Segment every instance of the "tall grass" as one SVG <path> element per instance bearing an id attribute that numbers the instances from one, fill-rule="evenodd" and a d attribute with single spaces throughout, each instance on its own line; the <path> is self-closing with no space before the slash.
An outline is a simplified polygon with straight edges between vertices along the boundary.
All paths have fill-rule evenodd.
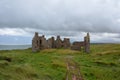
<path id="1" fill-rule="evenodd" d="M 100 45 L 100 44 L 98 45 L 91 45 L 91 50 L 90 54 L 87 54 L 81 51 L 75 51 L 67 49 L 48 49 L 44 50 L 34 53 L 30 50 L 32 49 L 20 50 L 6 50 L 0 51 L 0 80 L 63 80 L 65 79 L 66 71 L 67 71 L 66 67 L 66 63 L 65 59 L 68 58 L 72 58 L 79 66 L 82 74 L 85 80 L 120 80 L 120 44 L 104 44 Z M 5 57 L 10 58 L 11 60 L 10 62 L 5 59 L 2 59 Z"/>

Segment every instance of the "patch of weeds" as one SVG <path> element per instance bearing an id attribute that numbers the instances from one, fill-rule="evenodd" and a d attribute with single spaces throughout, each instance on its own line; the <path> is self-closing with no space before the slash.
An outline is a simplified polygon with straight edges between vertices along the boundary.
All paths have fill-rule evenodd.
<path id="1" fill-rule="evenodd" d="M 52 63 L 52 67 L 55 68 L 61 67 L 62 68 L 66 68 L 66 64 L 63 62 L 59 60 L 53 60 Z"/>
<path id="2" fill-rule="evenodd" d="M 5 67 L 9 65 L 9 62 L 2 60 L 0 62 L 0 67 L 4 68 Z"/>
<path id="3" fill-rule="evenodd" d="M 108 66 L 106 67 L 111 66 L 117 66 L 117 64 L 113 62 L 106 62 L 98 61 L 93 62 L 95 63 L 99 66 L 105 66 L 103 67 Z"/>
<path id="4" fill-rule="evenodd" d="M 13 61 L 12 60 L 12 58 L 5 56 L 0 56 L 0 60 L 5 60 L 9 62 Z"/>

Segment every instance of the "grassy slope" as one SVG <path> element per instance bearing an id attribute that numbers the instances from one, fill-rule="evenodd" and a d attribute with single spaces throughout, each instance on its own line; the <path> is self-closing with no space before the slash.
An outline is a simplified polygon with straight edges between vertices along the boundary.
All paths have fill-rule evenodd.
<path id="1" fill-rule="evenodd" d="M 92 45 L 91 48 L 91 52 L 90 54 L 86 54 L 82 52 L 69 50 L 59 49 L 54 49 L 44 50 L 36 53 L 32 53 L 31 49 L 23 50 L 18 50 L 4 51 L 0 51 L 0 56 L 3 57 L 8 57 L 12 59 L 12 61 L 10 62 L 0 59 L 0 80 L 64 80 L 66 73 L 66 63 L 65 59 L 67 58 L 71 58 L 76 62 L 78 63 L 84 78 L 86 79 L 84 80 L 120 80 L 120 45 L 118 44 L 104 44 L 100 45 Z"/>

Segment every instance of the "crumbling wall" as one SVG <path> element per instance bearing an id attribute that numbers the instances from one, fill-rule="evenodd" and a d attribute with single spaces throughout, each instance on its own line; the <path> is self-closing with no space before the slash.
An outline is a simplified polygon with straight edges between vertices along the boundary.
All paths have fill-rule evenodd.
<path id="1" fill-rule="evenodd" d="M 47 44 L 48 46 L 47 42 L 46 37 L 45 39 L 44 35 L 43 35 L 39 37 L 39 49 L 46 49 L 48 47 Z"/>
<path id="2" fill-rule="evenodd" d="M 84 51 L 87 53 L 91 52 L 90 51 L 90 37 L 88 32 L 87 34 L 84 38 L 84 41 L 80 42 L 73 42 L 72 46 L 71 47 L 72 50 L 81 50 L 83 46 Z"/>
<path id="3" fill-rule="evenodd" d="M 85 43 L 83 42 L 73 42 L 72 46 L 71 47 L 72 50 L 76 50 L 80 51 L 82 47 L 83 47 Z"/>
<path id="4" fill-rule="evenodd" d="M 62 48 L 62 41 L 60 37 L 61 36 L 57 36 L 57 38 L 55 42 L 55 48 Z"/>
<path id="5" fill-rule="evenodd" d="M 78 51 L 82 50 L 82 47 L 86 53 L 89 53 L 90 51 L 90 37 L 88 32 L 87 34 L 84 38 L 84 41 L 78 42 L 75 41 L 75 43 L 74 41 L 71 47 L 70 39 L 68 38 L 64 38 L 63 42 L 60 37 L 61 36 L 57 36 L 57 38 L 55 41 L 54 37 L 52 37 L 47 40 L 46 39 L 44 35 L 43 36 L 39 36 L 37 32 L 35 32 L 35 34 L 32 40 L 32 51 L 35 52 L 43 49 L 52 48 L 70 48 L 70 46 L 72 50 L 80 50 Z"/>
<path id="6" fill-rule="evenodd" d="M 39 37 L 37 32 L 35 32 L 35 34 L 32 40 L 32 51 L 35 52 L 39 50 Z"/>
<path id="7" fill-rule="evenodd" d="M 71 44 L 70 43 L 70 39 L 68 38 L 64 38 L 63 43 L 63 48 L 69 48 Z"/>
<path id="8" fill-rule="evenodd" d="M 52 37 L 47 40 L 48 46 L 48 48 L 55 48 L 55 42 L 54 37 Z"/>
<path id="9" fill-rule="evenodd" d="M 85 46 L 84 44 L 85 49 L 84 47 L 86 53 L 89 53 L 90 51 L 90 37 L 88 32 L 87 34 L 84 38 L 84 40 Z"/>

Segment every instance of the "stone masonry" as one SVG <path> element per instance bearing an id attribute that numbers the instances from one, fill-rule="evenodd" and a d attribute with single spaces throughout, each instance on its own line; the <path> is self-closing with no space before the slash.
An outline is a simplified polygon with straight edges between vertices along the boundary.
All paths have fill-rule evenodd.
<path id="1" fill-rule="evenodd" d="M 84 41 L 78 42 L 73 42 L 72 46 L 71 47 L 72 50 L 80 50 L 84 49 L 85 52 L 88 53 L 90 52 L 90 37 L 88 32 L 87 35 L 84 37 Z"/>
<path id="2" fill-rule="evenodd" d="M 32 51 L 35 52 L 39 51 L 40 50 L 54 48 L 71 48 L 73 50 L 79 50 L 79 51 L 83 49 L 84 49 L 85 52 L 88 53 L 90 52 L 90 37 L 88 32 L 87 34 L 84 38 L 84 41 L 78 42 L 76 42 L 76 41 L 71 44 L 70 41 L 70 39 L 68 38 L 64 38 L 64 40 L 61 39 L 60 36 L 57 36 L 56 41 L 54 37 L 52 37 L 47 40 L 46 39 L 44 35 L 41 36 L 40 37 L 36 31 L 35 34 L 32 40 Z"/>
<path id="3" fill-rule="evenodd" d="M 55 48 L 62 48 L 62 44 L 63 46 L 62 41 L 60 37 L 61 36 L 57 36 L 57 38 L 55 42 Z"/>

